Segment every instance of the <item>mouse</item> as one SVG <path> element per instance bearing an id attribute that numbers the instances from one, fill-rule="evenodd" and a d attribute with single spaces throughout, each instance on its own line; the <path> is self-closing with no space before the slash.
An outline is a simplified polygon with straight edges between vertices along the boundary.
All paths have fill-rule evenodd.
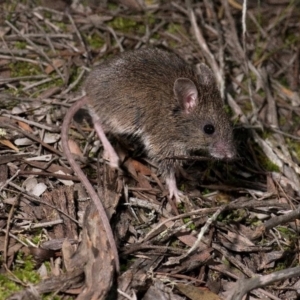
<path id="1" fill-rule="evenodd" d="M 82 182 L 95 205 L 99 214 L 113 252 L 117 270 L 119 270 L 118 253 L 111 227 L 102 203 L 89 181 L 72 156 L 68 144 L 68 129 L 75 114 L 83 106 L 87 105 L 96 131 L 103 145 L 103 156 L 112 168 L 119 168 L 119 157 L 107 137 L 108 132 L 114 135 L 129 135 L 138 138 L 143 144 L 147 157 L 158 167 L 158 171 L 164 179 L 167 186 L 170 198 L 180 202 L 181 193 L 176 185 L 175 170 L 182 163 L 169 157 L 188 156 L 194 151 L 201 150 L 205 151 L 215 159 L 232 159 L 235 155 L 235 149 L 230 121 L 223 107 L 223 102 L 213 73 L 209 67 L 202 63 L 199 67 L 199 72 L 177 54 L 156 48 L 143 48 L 123 52 L 104 61 L 94 68 L 87 77 L 83 85 L 85 95 L 70 108 L 65 116 L 62 126 L 61 138 L 63 150 L 73 170 Z"/>
<path id="2" fill-rule="evenodd" d="M 224 110 L 224 105 L 212 70 L 206 65 L 201 62 L 198 73 L 193 66 L 189 64 L 177 54 L 156 48 L 144 48 L 137 50 L 127 51 L 105 61 L 93 69 L 89 74 L 84 84 L 89 110 L 99 137 L 102 142 L 104 150 L 104 157 L 112 167 L 116 168 L 119 164 L 119 158 L 106 136 L 105 132 L 109 132 L 115 135 L 128 135 L 137 137 L 142 143 L 146 154 L 151 161 L 158 166 L 158 171 L 164 179 L 169 192 L 169 196 L 179 202 L 181 194 L 177 187 L 175 175 L 176 166 L 181 163 L 167 157 L 186 156 L 197 150 L 204 150 L 217 159 L 232 159 L 235 155 L 235 149 L 230 121 Z"/>

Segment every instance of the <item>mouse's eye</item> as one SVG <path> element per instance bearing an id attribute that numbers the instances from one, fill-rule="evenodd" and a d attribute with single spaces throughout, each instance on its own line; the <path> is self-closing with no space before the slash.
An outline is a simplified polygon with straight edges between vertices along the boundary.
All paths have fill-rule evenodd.
<path id="1" fill-rule="evenodd" d="M 206 124 L 203 128 L 204 132 L 208 135 L 212 135 L 215 131 L 215 130 L 214 126 L 210 124 Z"/>

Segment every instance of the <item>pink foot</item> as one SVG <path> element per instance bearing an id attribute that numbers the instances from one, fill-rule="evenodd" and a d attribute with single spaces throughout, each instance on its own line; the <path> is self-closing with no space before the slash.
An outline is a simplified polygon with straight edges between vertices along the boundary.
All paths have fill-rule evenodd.
<path id="1" fill-rule="evenodd" d="M 181 199 L 184 196 L 182 192 L 178 190 L 176 183 L 176 181 L 174 173 L 171 173 L 166 179 L 166 184 L 168 188 L 169 192 L 169 195 L 170 199 L 175 198 L 175 202 L 177 203 L 181 203 L 182 202 Z"/>
<path id="2" fill-rule="evenodd" d="M 103 156 L 105 160 L 109 161 L 109 165 L 113 168 L 118 168 L 119 166 L 119 158 L 117 154 L 109 141 L 106 136 L 99 120 L 95 120 L 97 121 L 94 121 L 94 127 L 102 143 L 104 150 L 104 154 Z"/>

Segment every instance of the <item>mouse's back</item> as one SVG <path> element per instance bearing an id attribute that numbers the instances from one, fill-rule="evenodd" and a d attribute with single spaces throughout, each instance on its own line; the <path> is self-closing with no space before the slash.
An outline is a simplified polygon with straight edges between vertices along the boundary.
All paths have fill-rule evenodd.
<path id="1" fill-rule="evenodd" d="M 106 124 L 108 123 L 113 127 L 112 130 L 118 132 L 132 131 L 129 124 L 135 124 L 138 128 L 144 123 L 145 126 L 152 116 L 161 116 L 177 106 L 173 91 L 175 79 L 182 77 L 188 77 L 193 80 L 197 80 L 194 70 L 182 59 L 175 54 L 164 51 L 154 48 L 149 48 L 125 52 L 105 61 L 92 70 L 85 83 L 85 90 L 89 99 L 90 104 L 95 113 L 100 117 L 102 122 Z M 126 119 L 128 124 L 127 128 L 121 128 L 120 119 Z"/>

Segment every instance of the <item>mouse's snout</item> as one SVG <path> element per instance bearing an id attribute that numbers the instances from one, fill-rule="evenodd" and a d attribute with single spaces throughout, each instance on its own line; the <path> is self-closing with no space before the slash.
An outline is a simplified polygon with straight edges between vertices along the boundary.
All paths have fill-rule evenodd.
<path id="1" fill-rule="evenodd" d="M 236 151 L 232 141 L 219 140 L 210 147 L 209 150 L 210 155 L 216 158 L 221 159 L 232 159 L 235 157 L 236 153 Z"/>

